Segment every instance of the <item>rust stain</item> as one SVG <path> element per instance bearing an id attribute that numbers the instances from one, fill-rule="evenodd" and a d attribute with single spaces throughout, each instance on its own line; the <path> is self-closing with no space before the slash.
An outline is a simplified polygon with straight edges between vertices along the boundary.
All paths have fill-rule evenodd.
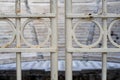
<path id="1" fill-rule="evenodd" d="M 20 13 L 20 10 L 16 10 L 16 13 Z"/>
<path id="2" fill-rule="evenodd" d="M 89 18 L 93 18 L 92 14 L 91 13 L 87 14 L 89 15 Z"/>

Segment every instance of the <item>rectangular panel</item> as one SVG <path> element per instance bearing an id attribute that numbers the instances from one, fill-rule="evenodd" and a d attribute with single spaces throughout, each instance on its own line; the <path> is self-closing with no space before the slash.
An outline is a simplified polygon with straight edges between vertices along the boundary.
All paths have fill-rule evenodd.
<path id="1" fill-rule="evenodd" d="M 57 10 L 57 0 L 50 0 L 46 2 L 50 3 L 48 8 L 50 8 L 50 12 L 48 14 L 48 12 L 32 14 L 31 11 L 28 10 L 30 7 L 28 5 L 28 0 L 24 0 L 26 1 L 24 2 L 21 0 L 17 0 L 10 4 L 15 4 L 15 14 L 2 14 L 1 12 L 0 16 L 1 22 L 2 20 L 7 22 L 10 26 L 12 32 L 12 36 L 10 40 L 11 41 L 6 42 L 5 44 L 1 45 L 0 52 L 16 52 L 16 75 L 17 80 L 22 80 L 21 62 L 21 53 L 24 52 L 47 52 L 51 53 L 50 59 L 51 65 L 51 80 L 57 80 L 58 78 L 58 62 L 57 43 Z M 25 30 L 26 28 L 26 26 L 31 26 L 26 29 L 30 29 L 34 28 L 36 27 L 38 28 L 31 30 L 35 35 L 37 38 L 42 38 L 40 37 L 41 35 L 40 28 L 39 31 L 37 31 L 35 30 L 39 28 L 37 27 L 41 27 L 41 26 L 47 28 L 48 32 L 47 36 L 40 44 L 38 39 L 38 44 L 34 44 L 34 40 L 31 41 L 29 38 L 28 41 L 25 37 L 24 32 L 28 33 L 29 35 L 27 36 L 31 37 L 32 32 L 28 31 L 30 30 Z M 45 3 L 41 3 L 41 5 L 39 5 L 35 6 L 36 2 L 34 0 L 34 2 L 32 1 L 30 5 L 34 5 L 34 9 L 37 10 L 41 11 L 41 6 L 45 5 L 43 4 Z M 33 20 L 38 20 L 41 22 L 39 25 L 37 21 L 36 22 L 37 24 L 35 27 Z M 27 12 L 28 14 L 25 13 L 24 7 L 25 5 L 27 9 L 28 7 Z M 43 18 L 48 19 L 49 19 L 48 21 L 44 21 L 42 22 Z M 35 8 L 38 6 L 40 6 L 40 8 Z M 15 47 L 12 46 L 14 43 Z M 46 45 L 50 45 L 48 46 L 46 48 Z M 38 34 L 37 32 L 40 32 Z M 42 36 L 44 36 L 43 33 Z M 27 49 L 26 47 L 27 45 Z M 30 23 L 31 22 L 33 23 Z M 33 39 L 33 36 L 32 37 Z M 31 42 L 33 43 L 30 43 Z"/>
<path id="2" fill-rule="evenodd" d="M 109 3 L 107 3 L 107 0 L 92 1 L 94 2 L 90 4 L 95 4 L 96 4 L 95 9 L 95 11 L 90 10 L 89 12 L 88 8 L 88 4 L 86 8 L 85 5 L 85 3 L 73 3 L 73 1 L 71 0 L 66 0 L 65 7 L 65 15 L 66 26 L 65 24 L 66 30 L 66 80 L 73 80 L 72 77 L 72 66 L 73 68 L 72 59 L 72 54 L 84 52 L 84 53 L 89 52 L 103 52 L 101 53 L 102 57 L 102 75 L 101 79 L 103 80 L 107 80 L 107 56 L 108 52 L 120 52 L 120 48 L 119 44 L 118 44 L 113 40 L 111 35 L 112 33 L 112 28 L 115 23 L 115 22 L 119 21 L 120 14 L 110 13 L 108 13 L 107 9 L 107 5 L 109 5 Z M 88 33 L 87 31 L 82 31 L 86 29 L 86 26 L 84 25 L 89 25 L 91 21 L 92 23 L 93 21 L 92 25 L 95 25 L 92 27 L 96 27 L 96 24 L 99 29 L 100 30 L 95 32 L 98 33 L 99 31 L 99 36 L 97 42 L 93 41 L 93 43 L 91 44 L 83 42 L 82 41 L 87 40 L 83 37 L 87 37 L 84 35 Z M 77 10 L 76 12 L 73 10 L 72 10 L 75 5 L 73 4 L 76 4 L 77 6 L 75 10 Z M 111 18 L 113 19 L 109 25 L 108 24 L 108 19 L 112 19 Z M 110 47 L 109 48 L 108 43 L 111 43 L 114 47 Z M 81 5 L 85 7 L 84 8 L 79 6 L 80 9 L 77 9 L 78 5 Z M 93 37 L 92 32 L 88 29 L 90 31 L 89 35 Z M 98 7 L 100 9 L 102 8 L 101 12 L 98 11 Z M 91 31 L 96 31 L 91 27 L 93 26 L 89 26 L 94 30 Z M 75 34 L 78 33 L 80 33 L 79 31 L 81 31 L 81 33 L 81 34 Z M 74 44 L 78 45 L 76 46 L 72 45 Z M 85 2 L 90 5 L 87 1 Z M 88 22 L 89 22 L 89 24 L 85 24 Z M 90 40 L 92 39 L 88 36 Z M 83 24 L 81 24 L 82 22 L 83 20 Z M 76 33 L 74 31 L 77 30 Z M 80 27 L 83 26 L 81 29 Z M 80 29 L 81 30 L 78 30 L 76 29 Z M 80 40 L 79 38 L 81 38 L 81 41 Z M 89 6 L 91 7 L 93 5 Z M 79 26 L 79 28 L 77 28 L 78 26 Z M 85 13 L 83 12 L 86 11 Z M 100 44 L 101 46 L 98 45 Z M 98 20 L 99 19 L 101 20 Z M 108 41 L 109 39 L 109 42 Z"/>

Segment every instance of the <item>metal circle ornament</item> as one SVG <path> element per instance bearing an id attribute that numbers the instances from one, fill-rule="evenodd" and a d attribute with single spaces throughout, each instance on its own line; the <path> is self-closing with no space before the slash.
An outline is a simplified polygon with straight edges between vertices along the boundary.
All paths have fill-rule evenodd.
<path id="1" fill-rule="evenodd" d="M 112 38 L 111 34 L 111 30 L 114 24 L 118 21 L 120 21 L 120 19 L 116 19 L 112 21 L 108 29 L 108 37 L 110 42 L 115 46 L 120 48 L 120 45 L 115 42 L 114 41 Z"/>
<path id="2" fill-rule="evenodd" d="M 46 28 L 48 28 L 48 34 L 46 38 L 41 44 L 35 45 L 32 44 L 25 39 L 23 35 L 24 35 L 23 32 L 24 34 L 24 30 L 26 26 L 26 25 L 34 20 L 39 20 L 37 19 L 27 19 L 24 23 L 21 29 L 21 38 L 27 46 L 31 47 L 32 48 L 40 48 L 44 46 L 49 40 L 51 33 L 51 29 L 48 24 L 44 22 Z"/>
<path id="3" fill-rule="evenodd" d="M 2 45 L 1 47 L 0 45 L 1 48 L 5 48 L 9 46 L 11 44 L 13 44 L 11 43 L 15 40 L 16 32 L 15 25 L 14 24 L 11 20 L 7 19 L 0 19 L 0 21 L 4 21 L 8 23 L 9 24 L 12 31 L 12 37 L 8 43 L 7 41 L 7 43 Z"/>
<path id="4" fill-rule="evenodd" d="M 97 21 L 93 20 L 90 21 L 94 23 L 95 23 L 99 29 L 100 30 L 100 34 L 98 40 L 90 45 L 85 45 L 78 41 L 78 40 L 75 34 L 75 31 L 77 27 L 80 23 L 80 21 L 77 22 L 73 27 L 73 38 L 76 44 L 81 47 L 84 48 L 91 48 L 97 46 L 100 42 L 102 40 L 103 30 L 101 26 Z"/>

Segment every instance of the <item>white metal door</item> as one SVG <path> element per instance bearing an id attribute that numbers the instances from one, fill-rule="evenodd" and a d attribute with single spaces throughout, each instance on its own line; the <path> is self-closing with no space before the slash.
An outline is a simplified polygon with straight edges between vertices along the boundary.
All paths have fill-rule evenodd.
<path id="1" fill-rule="evenodd" d="M 108 52 L 120 52 L 120 45 L 119 45 L 113 41 L 113 39 L 111 37 L 111 29 L 114 23 L 119 20 L 120 15 L 118 14 L 108 13 L 107 10 L 107 0 L 102 0 L 102 13 L 100 14 L 89 14 L 88 12 L 88 15 L 86 14 L 73 13 L 72 10 L 72 0 L 65 0 L 65 17 L 66 21 L 65 19 L 66 24 L 65 22 L 66 30 L 66 80 L 73 80 L 72 77 L 72 54 L 78 52 L 101 52 L 102 54 L 102 80 L 107 80 L 107 56 Z M 100 35 L 97 41 L 90 45 L 85 45 L 79 42 L 76 37 L 75 33 L 75 29 L 77 26 L 79 22 L 74 25 L 76 26 L 72 26 L 72 20 L 75 19 L 83 19 L 85 21 L 90 21 L 96 24 L 98 27 L 100 31 Z M 111 23 L 110 25 L 107 25 L 107 20 L 110 18 L 115 18 Z M 109 48 L 107 42 L 108 44 L 108 40 L 116 47 L 114 48 Z M 75 42 L 79 47 L 80 48 L 74 48 L 72 44 L 73 39 Z M 102 47 L 98 48 L 95 48 L 96 45 L 100 43 L 101 40 L 102 44 Z M 102 24 L 94 19 L 98 18 L 102 19 Z"/>
<path id="2" fill-rule="evenodd" d="M 11 40 L 0 48 L 0 52 L 16 52 L 16 65 L 17 69 L 16 73 L 17 79 L 15 80 L 22 80 L 21 63 L 21 53 L 24 52 L 50 52 L 51 54 L 51 80 L 57 80 L 58 76 L 58 70 L 57 65 L 58 67 L 57 62 L 58 64 L 57 58 L 57 54 L 58 56 L 57 51 L 57 0 L 50 0 L 50 13 L 38 14 L 30 14 L 32 15 L 24 14 L 26 15 L 21 14 L 21 0 L 16 0 L 15 5 L 16 15 L 0 15 L 0 19 L 3 20 L 7 21 L 10 25 L 12 29 L 13 32 L 13 36 Z M 25 39 L 23 35 L 24 28 L 28 22 L 29 23 L 32 20 L 40 19 L 43 18 L 49 18 L 50 20 L 49 32 L 47 40 L 46 40 L 42 43 L 37 45 L 33 45 L 27 42 Z M 51 46 L 48 48 L 43 48 L 43 44 L 44 46 L 45 44 L 48 40 L 49 38 L 51 42 Z M 22 48 L 21 44 L 21 40 L 25 42 L 24 43 L 30 48 Z M 12 44 L 16 39 L 16 47 L 10 48 L 7 47 Z M 21 23 L 21 19 L 25 19 L 23 18 L 27 18 L 27 21 L 22 24 Z M 9 19 L 16 19 L 15 24 Z"/>

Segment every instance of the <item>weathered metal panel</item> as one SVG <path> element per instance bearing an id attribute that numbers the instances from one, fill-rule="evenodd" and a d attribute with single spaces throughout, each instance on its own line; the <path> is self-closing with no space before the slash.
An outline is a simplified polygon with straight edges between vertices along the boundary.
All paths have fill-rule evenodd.
<path id="1" fill-rule="evenodd" d="M 108 3 L 110 6 L 110 2 L 106 0 L 102 0 L 102 1 L 99 0 L 95 3 L 96 5 L 97 3 L 96 7 L 100 5 L 100 4 L 97 4 L 98 3 L 102 2 L 101 7 L 102 5 L 101 9 L 102 8 L 101 12 L 100 12 L 97 10 L 93 12 L 91 11 L 87 11 L 82 13 L 80 13 L 80 11 L 79 12 L 79 13 L 72 12 L 73 4 L 75 4 L 75 3 L 72 2 L 74 0 L 66 0 L 65 7 L 65 9 L 66 13 L 65 11 L 66 26 L 65 24 L 66 28 L 66 80 L 73 80 L 72 77 L 72 66 L 71 64 L 75 65 L 76 64 L 72 63 L 72 54 L 76 53 L 77 52 L 84 52 L 85 55 L 87 51 L 88 52 L 101 52 L 102 58 L 102 80 L 107 80 L 107 56 L 108 52 L 120 52 L 119 49 L 120 51 L 120 45 L 115 42 L 112 38 L 111 33 L 112 33 L 111 31 L 114 24 L 118 21 L 119 21 L 120 14 L 110 13 L 109 14 L 107 9 L 108 5 L 107 7 Z M 80 25 L 83 21 L 86 22 L 88 21 L 91 22 L 99 28 L 99 35 L 98 39 L 91 44 L 87 43 L 88 44 L 83 44 L 82 41 L 78 40 L 77 35 L 76 37 L 75 31 L 79 24 Z M 89 39 L 90 43 L 92 40 L 91 36 L 92 38 L 93 34 L 92 36 L 94 29 L 95 28 L 92 28 L 92 26 L 90 27 L 93 29 L 92 31 L 90 30 L 92 33 L 88 33 L 90 34 L 88 35 L 90 40 Z M 113 46 L 114 44 L 114 48 L 109 48 L 108 45 L 108 40 L 110 41 Z M 109 26 L 108 24 L 108 19 L 110 19 L 111 18 L 115 18 L 110 24 Z M 78 47 L 77 48 L 72 45 L 73 41 L 75 42 Z M 78 23 L 77 21 L 73 26 L 73 23 L 74 19 L 78 19 Z M 86 8 L 87 7 L 81 7 L 81 9 L 78 9 L 82 11 L 82 9 Z M 100 43 L 102 44 L 99 48 L 98 45 Z M 102 20 L 101 21 L 97 21 L 98 18 Z M 84 36 L 81 33 L 80 37 Z M 86 64 L 90 66 L 88 67 L 92 67 L 88 64 Z M 77 3 L 76 4 L 80 4 L 79 5 L 81 4 Z M 86 33 L 88 32 L 83 32 Z M 83 41 L 85 41 L 84 39 Z"/>

